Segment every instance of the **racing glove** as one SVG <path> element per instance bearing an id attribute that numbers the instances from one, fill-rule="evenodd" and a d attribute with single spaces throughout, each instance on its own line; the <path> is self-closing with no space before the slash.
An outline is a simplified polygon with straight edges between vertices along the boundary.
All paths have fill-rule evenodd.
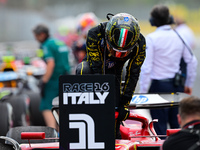
<path id="1" fill-rule="evenodd" d="M 41 97 L 44 97 L 45 86 L 46 82 L 45 84 L 41 79 L 39 82 L 40 93 Z"/>
<path id="2" fill-rule="evenodd" d="M 117 110 L 119 113 L 117 120 L 119 121 L 123 121 L 126 120 L 130 113 L 129 109 L 125 106 L 121 106 L 117 108 L 119 109 Z"/>
<path id="3" fill-rule="evenodd" d="M 118 121 L 122 121 L 126 120 L 130 113 L 129 109 L 128 108 L 128 107 L 130 103 L 130 99 L 132 99 L 126 96 L 122 95 L 121 94 L 120 99 L 118 110 L 119 114 L 118 119 Z"/>

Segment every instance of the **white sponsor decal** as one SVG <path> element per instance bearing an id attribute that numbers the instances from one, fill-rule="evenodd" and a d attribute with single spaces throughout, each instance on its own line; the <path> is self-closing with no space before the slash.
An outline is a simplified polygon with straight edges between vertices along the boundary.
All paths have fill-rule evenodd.
<path id="1" fill-rule="evenodd" d="M 69 143 L 70 150 L 71 149 L 105 149 L 105 143 L 103 142 L 95 142 L 95 125 L 94 121 L 91 116 L 90 116 L 86 114 L 69 114 L 69 128 L 72 129 L 78 129 L 79 131 L 79 142 L 77 143 Z"/>

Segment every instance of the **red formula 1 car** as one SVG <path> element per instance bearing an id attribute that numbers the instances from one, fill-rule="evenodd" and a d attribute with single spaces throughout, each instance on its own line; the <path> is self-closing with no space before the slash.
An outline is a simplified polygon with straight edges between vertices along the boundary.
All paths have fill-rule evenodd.
<path id="1" fill-rule="evenodd" d="M 153 121 L 149 123 L 147 118 L 144 117 L 140 115 L 132 113 L 130 113 L 129 118 L 124 122 L 123 123 L 120 128 L 122 139 L 118 140 L 116 140 L 115 146 L 115 150 L 128 150 L 126 149 L 133 150 L 140 149 L 142 148 L 159 149 L 163 141 L 158 138 L 153 128 Z M 59 149 L 59 142 L 57 142 L 58 138 L 56 134 L 52 134 L 52 137 L 49 137 L 49 133 L 45 134 L 44 130 L 48 130 L 48 128 L 47 127 L 43 128 L 39 127 L 17 127 L 12 129 L 7 135 L 15 139 L 17 141 L 13 142 L 14 144 L 15 149 L 27 150 L 42 149 Z M 18 133 L 14 133 L 18 131 L 19 132 L 21 131 L 21 137 L 19 133 Z M 37 130 L 41 132 L 31 132 L 33 131 L 37 131 Z M 49 132 L 55 132 L 53 130 Z M 25 131 L 29 131 L 30 132 L 25 132 Z M 116 112 L 116 116 L 117 118 L 117 114 Z M 48 140 L 52 140 L 52 142 L 50 141 Z"/>
<path id="2" fill-rule="evenodd" d="M 153 123 L 159 120 L 154 120 L 150 121 L 145 117 L 132 111 L 131 111 L 129 116 L 127 120 L 123 122 L 124 123 L 120 126 L 120 130 L 122 139 L 115 139 L 115 150 L 141 150 L 145 149 L 150 150 L 159 150 L 163 142 L 156 133 L 153 127 Z M 55 129 L 47 127 L 17 127 L 12 129 L 12 130 L 8 132 L 7 137 L 0 137 L 1 139 L 5 139 L 7 144 L 4 144 L 4 146 L 8 146 L 8 143 L 11 144 L 14 149 L 28 150 L 49 149 L 59 149 L 59 141 L 58 134 Z M 130 103 L 130 108 L 143 108 L 168 107 L 173 105 L 177 106 L 179 101 L 184 97 L 189 96 L 181 93 L 176 94 L 166 94 L 160 95 L 156 94 L 140 95 L 135 95 L 132 100 L 131 105 Z M 59 125 L 59 120 L 57 111 L 58 107 L 58 98 L 55 98 L 53 102 L 54 107 L 52 111 L 57 122 Z M 178 131 L 180 129 L 174 130 L 169 129 L 166 136 L 167 136 Z M 152 103 L 151 100 L 157 96 L 157 100 L 161 102 L 158 103 Z M 168 101 L 164 98 L 170 98 L 173 101 Z M 116 111 L 115 118 L 117 118 L 118 114 Z"/>

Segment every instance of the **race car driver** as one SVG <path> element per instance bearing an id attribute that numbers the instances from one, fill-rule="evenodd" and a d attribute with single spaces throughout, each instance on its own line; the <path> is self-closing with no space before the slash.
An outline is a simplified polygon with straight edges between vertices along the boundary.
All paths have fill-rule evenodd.
<path id="1" fill-rule="evenodd" d="M 119 115 L 116 121 L 116 138 L 121 138 L 119 130 L 120 121 L 124 120 L 129 116 L 129 111 L 127 107 L 129 104 L 135 89 L 139 76 L 141 67 L 145 58 L 145 51 L 146 45 L 144 36 L 140 32 L 140 28 L 138 22 L 132 15 L 125 13 L 120 13 L 112 16 L 111 20 L 107 14 L 108 22 L 104 22 L 97 26 L 89 30 L 87 37 L 86 44 L 86 48 L 87 54 L 83 61 L 77 66 L 76 73 L 80 75 L 85 74 L 114 74 L 116 77 L 116 83 L 119 96 L 115 96 L 120 98 L 118 107 Z M 123 67 L 127 61 L 128 63 L 126 70 L 125 82 L 122 89 L 120 89 L 121 85 L 122 77 L 122 73 Z"/>

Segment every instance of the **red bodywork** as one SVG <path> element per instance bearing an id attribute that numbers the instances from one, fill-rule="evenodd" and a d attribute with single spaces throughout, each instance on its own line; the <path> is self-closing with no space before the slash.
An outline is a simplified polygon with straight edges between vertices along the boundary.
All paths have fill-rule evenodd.
<path id="1" fill-rule="evenodd" d="M 123 127 L 122 124 L 120 128 L 122 139 L 116 139 L 115 146 L 115 150 L 136 150 L 152 148 L 156 150 L 157 149 L 159 149 L 163 142 L 156 134 L 153 127 L 153 123 L 149 123 L 147 118 L 144 117 L 138 114 L 130 113 L 129 118 L 125 121 Z M 52 143 L 48 143 L 28 144 L 20 144 L 21 150 L 31 150 L 35 148 L 54 149 L 59 149 L 59 142 L 56 142 Z M 44 139 L 44 133 L 35 134 L 34 132 L 30 133 L 22 133 L 22 137 L 29 139 L 33 139 L 37 138 Z M 168 133 L 170 134 L 179 131 L 177 130 L 171 132 L 169 129 Z M 119 115 L 116 113 L 115 118 Z M 30 137 L 33 136 L 33 138 Z"/>
<path id="2" fill-rule="evenodd" d="M 163 142 L 164 141 L 159 138 L 154 130 L 153 126 L 153 122 L 151 123 L 149 123 L 147 118 L 138 114 L 130 113 L 129 118 L 124 122 L 124 126 L 121 125 L 120 129 L 121 135 L 123 140 L 116 140 L 115 150 L 128 150 L 126 149 L 132 150 L 136 150 L 140 148 L 146 149 L 148 148 L 152 148 L 159 149 Z"/>

